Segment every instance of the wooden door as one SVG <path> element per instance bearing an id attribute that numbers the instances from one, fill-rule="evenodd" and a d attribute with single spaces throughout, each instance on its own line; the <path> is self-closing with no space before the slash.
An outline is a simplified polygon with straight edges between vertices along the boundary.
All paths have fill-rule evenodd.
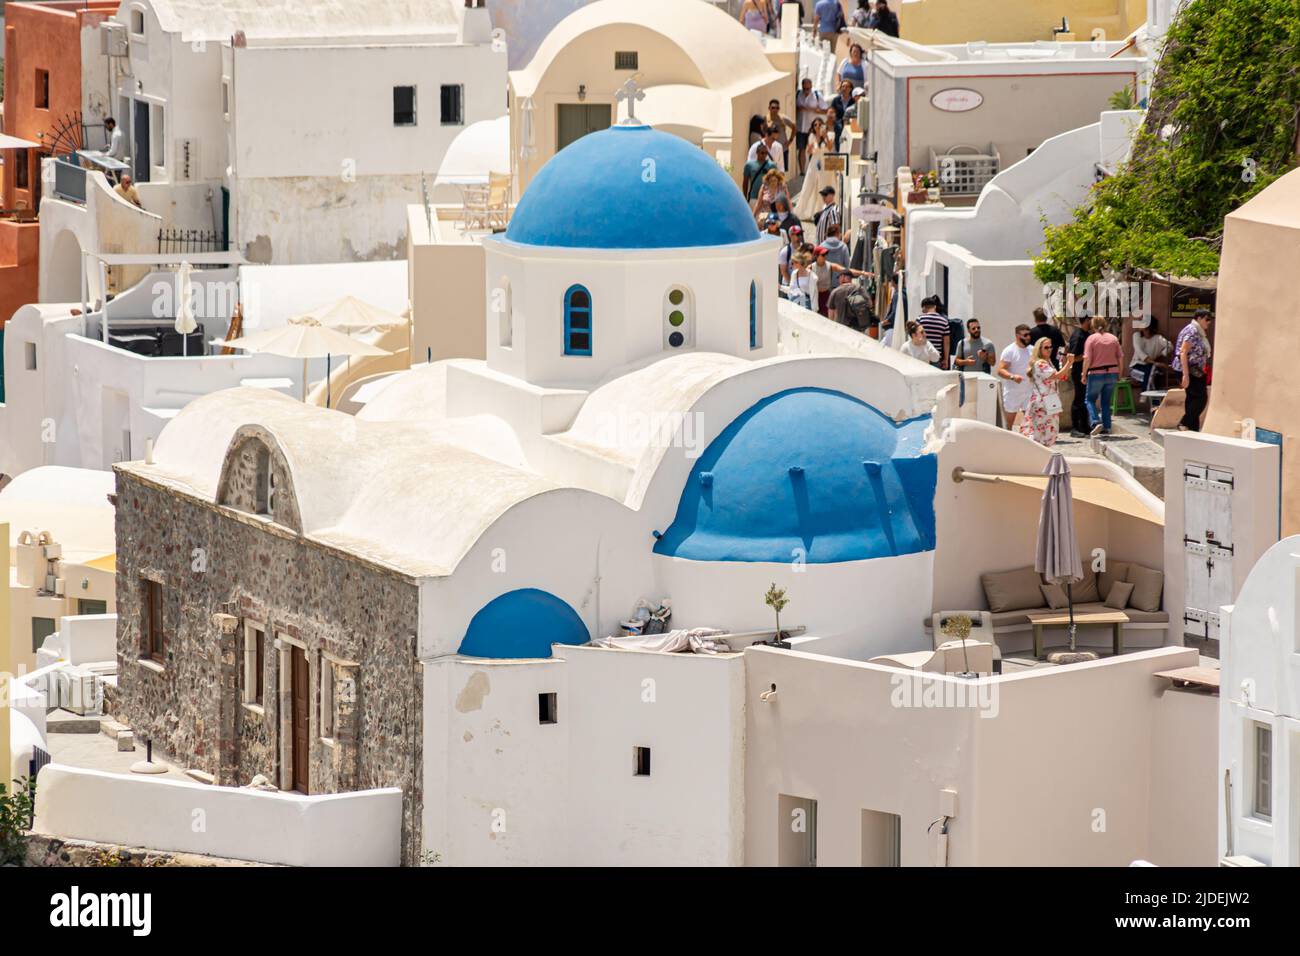
<path id="1" fill-rule="evenodd" d="M 609 104 L 559 104 L 557 110 L 557 137 L 556 148 L 557 152 L 587 134 L 608 128 L 612 122 L 612 110 Z"/>
<path id="2" fill-rule="evenodd" d="M 297 646 L 291 646 L 291 717 L 292 721 L 291 746 L 292 790 L 309 794 L 309 713 L 310 686 L 308 662 L 305 651 Z"/>

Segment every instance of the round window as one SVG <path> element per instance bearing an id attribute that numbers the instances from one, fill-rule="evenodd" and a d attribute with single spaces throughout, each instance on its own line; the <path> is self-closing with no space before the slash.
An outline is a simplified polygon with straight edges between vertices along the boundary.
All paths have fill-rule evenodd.
<path id="1" fill-rule="evenodd" d="M 673 289 L 669 295 L 669 301 L 673 306 L 681 305 L 684 299 L 684 294 L 682 290 L 678 289 Z"/>
<path id="2" fill-rule="evenodd" d="M 673 332 L 669 337 L 669 344 L 673 347 L 680 347 L 684 341 L 684 337 L 681 332 Z"/>

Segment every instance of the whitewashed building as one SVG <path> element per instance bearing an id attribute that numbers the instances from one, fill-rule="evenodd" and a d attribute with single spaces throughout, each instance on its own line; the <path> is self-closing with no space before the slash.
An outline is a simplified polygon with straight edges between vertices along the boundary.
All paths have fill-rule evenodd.
<path id="1" fill-rule="evenodd" d="M 918 303 L 929 294 L 939 295 L 953 318 L 980 318 L 984 334 L 1000 347 L 1013 341 L 1015 325 L 1031 321 L 1030 312 L 1047 300 L 1043 284 L 1034 276 L 1032 256 L 1042 248 L 1045 227 L 1067 223 L 1099 177 L 1114 171 L 1128 156 L 1134 134 L 1143 114 L 1139 111 L 1105 111 L 1095 123 L 1050 137 L 1029 155 L 1000 171 L 982 188 L 973 207 L 911 207 L 908 212 L 905 235 L 906 285 L 910 303 Z M 1099 281 L 1102 277 L 1078 277 L 1087 281 Z"/>
<path id="2" fill-rule="evenodd" d="M 159 218 L 142 241 L 129 223 L 108 235 L 77 220 L 90 214 L 75 168 L 60 170 L 62 187 L 42 207 L 43 246 L 55 247 L 64 232 L 75 235 L 83 252 L 155 252 L 156 233 L 173 230 L 200 233 L 206 249 L 230 248 L 257 263 L 308 263 L 400 258 L 404 254 L 405 209 L 421 196 L 421 176 L 435 173 L 450 142 L 466 125 L 505 114 L 505 43 L 494 42 L 487 8 L 448 0 L 385 0 L 347 5 L 278 0 L 245 3 L 238 0 L 128 0 L 103 28 L 114 84 L 110 107 L 126 137 L 128 160 L 146 212 Z M 43 265 L 42 289 L 60 286 L 55 267 Z"/>
<path id="3" fill-rule="evenodd" d="M 1300 789 L 1297 785 L 1297 769 L 1300 765 L 1300 630 L 1297 626 L 1297 586 L 1300 581 L 1300 536 L 1279 541 L 1263 555 L 1250 572 L 1234 604 L 1223 608 L 1220 636 L 1222 672 L 1219 743 L 1220 775 L 1218 846 L 1220 855 L 1236 865 L 1300 866 Z"/>
<path id="4" fill-rule="evenodd" d="M 353 417 L 247 387 L 205 396 L 182 409 L 160 435 L 152 461 L 119 464 L 120 718 L 229 787 L 257 773 L 309 794 L 401 786 L 403 861 L 445 864 L 908 864 L 1197 862 L 1212 859 L 1213 762 L 1205 749 L 1172 767 L 1162 759 L 1173 740 L 1213 736 L 1213 704 L 1187 725 L 1178 698 L 1152 695 L 1152 674 L 1195 662 L 1195 652 L 1167 646 L 1160 612 L 1141 618 L 1120 655 L 1094 664 L 995 671 L 991 641 L 970 647 L 978 673 L 968 705 L 899 701 L 896 690 L 912 681 L 946 694 L 959 656 L 926 631 L 934 613 L 980 606 L 980 574 L 1030 562 L 1046 449 L 982 422 L 954 378 L 775 298 L 775 240 L 759 235 L 731 179 L 697 146 L 633 122 L 580 138 L 539 171 L 505 233 L 485 240 L 485 359 L 448 359 L 388 376 Z M 1161 505 L 1108 462 L 1077 463 L 1076 504 L 1086 547 L 1110 547 L 1118 558 L 1159 565 Z M 721 645 L 685 654 L 602 646 L 640 602 L 669 600 L 673 629 L 716 628 Z M 776 631 L 764 594 L 773 583 L 787 590 L 792 651 L 749 646 Z M 1006 656 L 1023 654 L 1030 636 L 1022 612 L 999 614 L 987 630 Z M 821 806 L 820 838 L 787 840 L 788 812 Z M 219 693 L 195 701 L 180 674 L 218 680 Z M 855 792 L 842 767 L 847 755 L 875 782 Z M 998 548 L 965 526 L 974 513 L 998 530 Z M 192 573 L 191 548 L 202 547 L 222 573 Z M 1101 805 L 1112 815 L 1102 840 L 1088 814 Z M 1090 754 L 1118 753 L 1113 772 L 1099 773 Z M 1027 814 L 1017 792 L 1060 813 Z M 928 826 L 942 815 L 949 841 Z"/>

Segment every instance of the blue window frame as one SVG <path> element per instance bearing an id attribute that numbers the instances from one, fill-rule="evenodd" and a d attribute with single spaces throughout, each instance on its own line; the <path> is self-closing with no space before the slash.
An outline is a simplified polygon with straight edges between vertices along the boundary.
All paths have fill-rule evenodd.
<path id="1" fill-rule="evenodd" d="M 590 293 L 584 286 L 574 285 L 566 291 L 564 299 L 564 355 L 591 355 L 593 330 L 592 325 L 592 306 Z"/>
<path id="2" fill-rule="evenodd" d="M 752 280 L 749 292 L 749 346 L 752 350 L 758 347 L 758 291 L 756 282 Z"/>

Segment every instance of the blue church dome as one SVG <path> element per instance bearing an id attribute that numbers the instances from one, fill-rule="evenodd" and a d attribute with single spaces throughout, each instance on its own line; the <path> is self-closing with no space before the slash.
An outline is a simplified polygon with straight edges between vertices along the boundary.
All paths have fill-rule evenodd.
<path id="1" fill-rule="evenodd" d="M 472 619 L 458 651 L 461 655 L 499 659 L 528 658 L 547 658 L 551 656 L 551 645 L 556 643 L 573 645 L 587 643 L 590 639 L 586 625 L 575 611 L 563 600 L 545 591 L 530 588 L 510 591 L 495 598 L 478 611 Z"/>
<path id="2" fill-rule="evenodd" d="M 551 247 L 614 249 L 674 248 L 729 245 L 758 239 L 758 228 L 742 193 L 727 173 L 701 149 L 676 136 L 641 125 L 619 125 L 581 137 L 551 158 L 529 184 L 510 221 L 504 238 L 522 244 Z"/>
<path id="3" fill-rule="evenodd" d="M 788 563 L 800 557 L 808 563 L 831 563 L 901 555 L 934 549 L 937 457 L 920 452 L 928 416 L 897 424 L 868 404 L 840 392 L 810 387 L 787 390 L 763 399 L 739 416 L 713 441 L 696 463 L 681 497 L 675 519 L 654 547 L 655 553 L 693 560 Z"/>

